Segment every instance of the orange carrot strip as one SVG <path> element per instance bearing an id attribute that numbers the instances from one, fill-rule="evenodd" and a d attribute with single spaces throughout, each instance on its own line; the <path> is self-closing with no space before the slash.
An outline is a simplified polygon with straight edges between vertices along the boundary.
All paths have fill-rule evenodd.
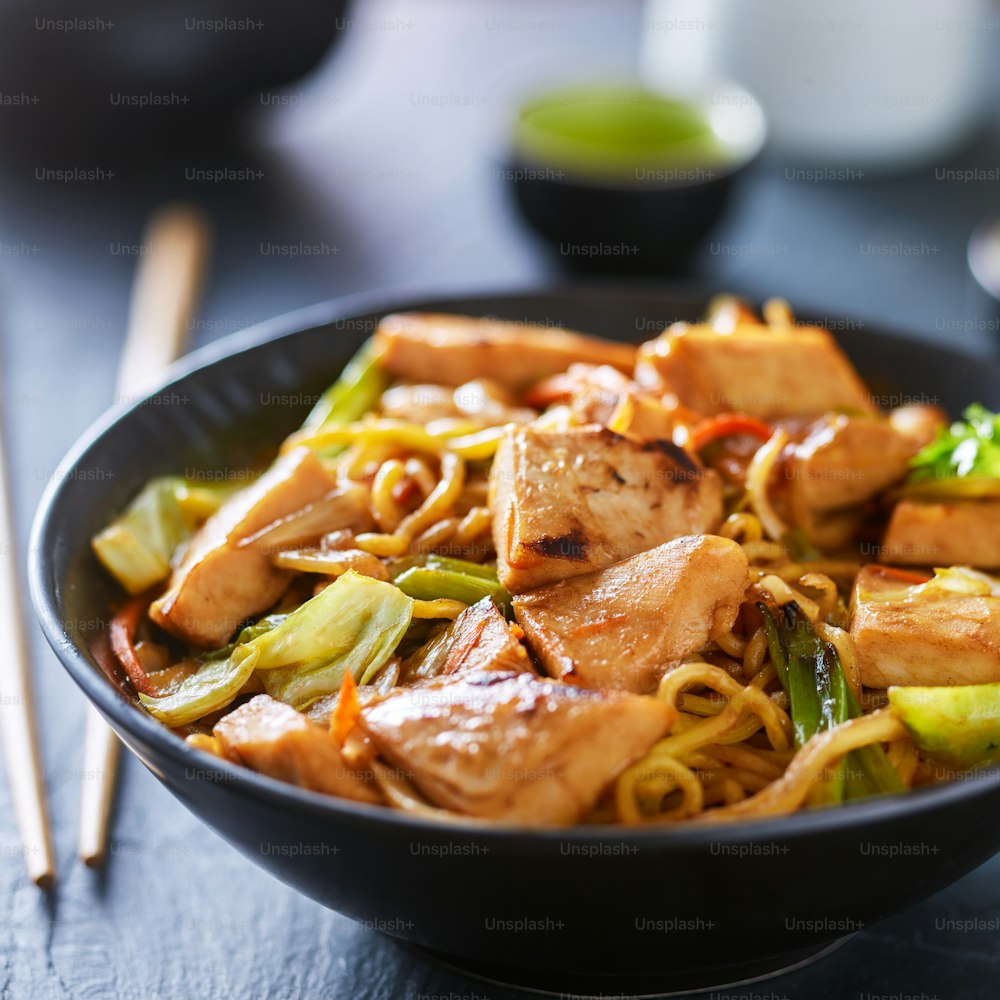
<path id="1" fill-rule="evenodd" d="M 150 680 L 139 659 L 134 646 L 134 637 L 139 625 L 150 603 L 149 596 L 140 596 L 128 602 L 115 614 L 110 623 L 109 638 L 111 649 L 121 664 L 130 682 L 138 693 L 155 696 L 159 693 Z"/>
<path id="2" fill-rule="evenodd" d="M 360 712 L 360 706 L 357 694 L 357 686 L 354 678 L 350 670 L 345 670 L 342 680 L 340 691 L 340 695 L 331 720 L 331 730 L 335 740 L 343 746 L 355 725 Z"/>

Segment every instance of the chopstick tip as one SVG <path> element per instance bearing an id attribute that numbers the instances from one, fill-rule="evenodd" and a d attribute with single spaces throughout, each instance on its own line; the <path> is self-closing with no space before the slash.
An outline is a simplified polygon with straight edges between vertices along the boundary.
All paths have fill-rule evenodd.
<path id="1" fill-rule="evenodd" d="M 32 879 L 35 885 L 43 891 L 47 892 L 53 889 L 55 884 L 55 872 L 50 870 L 32 874 Z"/>

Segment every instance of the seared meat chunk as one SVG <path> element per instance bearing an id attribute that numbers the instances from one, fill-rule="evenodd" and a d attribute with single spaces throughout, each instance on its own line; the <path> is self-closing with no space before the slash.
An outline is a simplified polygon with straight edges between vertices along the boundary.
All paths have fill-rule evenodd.
<path id="1" fill-rule="evenodd" d="M 602 340 L 560 328 L 542 328 L 523 324 L 445 314 L 404 313 L 387 316 L 379 324 L 375 334 L 381 364 L 394 375 L 411 382 L 425 382 L 457 386 L 480 377 L 487 377 L 511 389 L 519 389 L 548 376 L 564 371 L 574 360 L 608 365 L 630 373 L 635 362 L 635 346 Z"/>
<path id="2" fill-rule="evenodd" d="M 514 613 L 534 654 L 551 676 L 588 688 L 617 688 L 639 693 L 653 692 L 667 668 L 732 628 L 749 585 L 748 562 L 738 543 L 712 534 L 679 538 L 594 573 L 574 577 L 514 598 Z"/>
<path id="3" fill-rule="evenodd" d="M 894 429 L 909 437 L 920 447 L 930 443 L 948 422 L 948 416 L 940 407 L 928 404 L 915 403 L 897 407 L 889 412 L 888 419 Z"/>
<path id="4" fill-rule="evenodd" d="M 852 598 L 851 637 L 854 643 L 863 684 L 870 687 L 963 685 L 1000 681 L 1000 597 L 989 593 L 958 593 L 940 586 L 919 585 L 900 578 L 900 574 L 882 566 L 868 565 L 858 573 Z"/>
<path id="5" fill-rule="evenodd" d="M 801 443 L 795 446 L 788 467 L 794 509 L 824 512 L 857 504 L 873 498 L 906 475 L 909 460 L 919 448 L 913 439 L 895 430 L 889 422 L 881 419 L 831 414 L 816 422 Z"/>
<path id="6" fill-rule="evenodd" d="M 1000 569 L 1000 501 L 990 500 L 947 502 L 924 502 L 901 500 L 894 508 L 886 532 L 881 555 L 884 561 L 908 565 L 942 566 L 962 564 L 987 569 Z"/>
<path id="7" fill-rule="evenodd" d="M 817 416 L 832 410 L 877 412 L 864 384 L 830 333 L 817 327 L 799 326 L 776 327 L 741 323 L 731 333 L 721 333 L 707 326 L 674 325 L 654 340 L 640 346 L 635 377 L 641 386 L 671 394 L 680 405 L 706 416 L 725 412 L 743 412 L 767 421 L 790 417 Z"/>
<path id="8" fill-rule="evenodd" d="M 526 649 L 513 634 L 510 627 L 491 599 L 487 597 L 470 607 L 457 618 L 449 630 L 449 646 L 443 669 L 443 674 L 451 674 L 467 671 L 486 670 L 531 671 L 532 667 Z"/>
<path id="9" fill-rule="evenodd" d="M 664 735 L 675 717 L 674 710 L 658 700 L 615 692 L 592 692 L 541 679 L 529 673 L 484 671 L 433 680 L 391 692 L 377 704 L 363 710 L 361 724 L 382 756 L 400 769 L 432 804 L 472 816 L 533 825 L 569 825 L 583 818 L 613 779 Z"/>
<path id="10" fill-rule="evenodd" d="M 618 407 L 622 396 L 635 386 L 630 378 L 614 367 L 607 365 L 596 366 L 574 362 L 565 373 L 555 377 L 550 381 L 563 390 L 557 398 L 568 403 L 577 420 L 582 423 L 597 423 L 605 426 Z"/>
<path id="11" fill-rule="evenodd" d="M 329 730 L 287 705 L 262 694 L 229 713 L 216 724 L 213 731 L 225 755 L 265 775 L 311 790 L 364 802 L 381 802 L 381 796 L 376 787 L 368 782 L 368 774 L 346 761 Z"/>
<path id="12" fill-rule="evenodd" d="M 706 471 L 677 446 L 663 441 L 639 442 L 596 426 L 554 432 L 528 426 L 511 431 L 500 444 L 491 470 L 490 497 L 499 580 L 511 591 L 520 591 L 601 568 L 679 536 L 716 529 L 722 520 L 722 485 L 714 472 Z"/>
<path id="13" fill-rule="evenodd" d="M 398 384 L 386 390 L 382 395 L 379 406 L 382 415 L 391 418 L 419 424 L 424 424 L 441 419 L 453 419 L 461 415 L 455 404 L 452 388 L 434 384 Z"/>
<path id="14" fill-rule="evenodd" d="M 316 500 L 288 515 L 280 518 L 250 535 L 242 537 L 238 543 L 241 548 L 250 547 L 273 555 L 293 549 L 324 544 L 324 539 L 333 536 L 340 538 L 353 537 L 353 533 L 369 530 L 375 526 L 369 504 L 369 490 L 355 483 L 343 483 Z"/>
<path id="15" fill-rule="evenodd" d="M 526 649 L 514 634 L 510 626 L 495 606 L 491 598 L 486 597 L 460 614 L 449 626 L 434 636 L 403 663 L 400 682 L 405 684 L 463 672 L 489 670 L 534 671 Z"/>
<path id="16" fill-rule="evenodd" d="M 318 500 L 335 485 L 319 459 L 307 448 L 295 448 L 277 460 L 258 480 L 229 499 L 196 533 L 179 567 L 174 571 L 168 589 L 150 608 L 150 617 L 168 631 L 195 645 L 214 647 L 223 645 L 242 621 L 269 608 L 282 593 L 291 574 L 275 567 L 267 549 L 238 543 L 268 525 Z"/>
<path id="17" fill-rule="evenodd" d="M 487 426 L 510 422 L 525 423 L 537 417 L 536 410 L 517 406 L 511 395 L 503 386 L 488 378 L 478 378 L 454 388 L 431 384 L 399 384 L 387 390 L 380 400 L 380 410 L 384 416 L 415 423 L 425 424 L 441 419 L 464 419 Z"/>
<path id="18" fill-rule="evenodd" d="M 569 408 L 580 423 L 595 423 L 607 427 L 613 426 L 614 431 L 645 440 L 671 440 L 674 428 L 674 414 L 664 406 L 656 394 L 641 389 L 631 380 L 612 367 L 575 364 L 566 373 L 567 384 L 572 386 L 568 400 Z"/>

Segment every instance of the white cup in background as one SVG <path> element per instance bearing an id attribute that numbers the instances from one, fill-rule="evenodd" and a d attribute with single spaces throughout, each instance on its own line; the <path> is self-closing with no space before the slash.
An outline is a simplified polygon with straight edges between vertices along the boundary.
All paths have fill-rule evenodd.
<path id="1" fill-rule="evenodd" d="M 770 150 L 787 160 L 892 169 L 927 162 L 955 148 L 980 121 L 992 95 L 988 67 L 990 37 L 1000 33 L 1000 9 L 987 0 L 713 0 L 648 0 L 643 13 L 641 72 L 648 85 L 674 93 L 703 88 L 713 80 L 729 78 L 747 87 L 758 99 L 769 122 Z"/>

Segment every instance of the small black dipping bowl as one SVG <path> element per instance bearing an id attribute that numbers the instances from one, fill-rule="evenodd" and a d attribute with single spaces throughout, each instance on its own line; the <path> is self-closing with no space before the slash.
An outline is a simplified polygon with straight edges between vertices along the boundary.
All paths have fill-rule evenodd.
<path id="1" fill-rule="evenodd" d="M 182 803 L 255 863 L 315 900 L 461 966 L 496 979 L 569 994 L 648 994 L 744 982 L 817 956 L 839 938 L 934 893 L 979 865 L 1000 848 L 1000 777 L 994 772 L 909 794 L 744 824 L 548 829 L 447 825 L 304 791 L 192 749 L 138 706 L 132 693 L 103 673 L 109 606 L 120 595 L 91 553 L 89 540 L 152 476 L 191 470 L 239 469 L 298 426 L 313 396 L 332 379 L 386 311 L 407 308 L 556 323 L 619 339 L 648 339 L 668 321 L 699 319 L 709 297 L 616 286 L 405 303 L 353 299 L 301 311 L 210 346 L 176 365 L 166 384 L 132 406 L 113 409 L 73 448 L 46 493 L 34 523 L 30 562 L 31 593 L 44 633 L 69 673 L 131 750 Z M 840 340 L 877 393 L 937 397 L 954 413 L 972 399 L 1000 409 L 1000 370 L 995 365 L 846 322 Z"/>
<path id="2" fill-rule="evenodd" d="M 765 117 L 757 101 L 744 90 L 727 83 L 693 97 L 671 99 L 636 88 L 588 88 L 554 93 L 524 105 L 518 114 L 510 158 L 503 173 L 511 196 L 523 217 L 567 270 L 580 273 L 668 274 L 682 268 L 686 259 L 722 216 L 735 181 L 758 156 L 766 137 Z"/>

